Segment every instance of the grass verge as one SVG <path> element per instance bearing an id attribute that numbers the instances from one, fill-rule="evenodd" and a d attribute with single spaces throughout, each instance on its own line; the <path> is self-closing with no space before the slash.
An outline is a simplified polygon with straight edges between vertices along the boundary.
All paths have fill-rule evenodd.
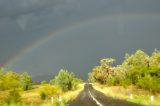
<path id="1" fill-rule="evenodd" d="M 109 96 L 116 99 L 126 100 L 127 101 L 140 104 L 150 106 L 160 106 L 160 94 L 154 94 L 154 95 L 152 94 L 148 91 L 136 88 L 137 87 L 130 86 L 127 88 L 125 88 L 121 86 L 114 86 L 108 87 L 100 84 L 94 83 L 93 86 L 95 89 L 103 93 L 107 96 Z M 154 96 L 154 100 L 152 102 L 150 98 L 152 96 L 153 96 Z M 134 98 L 131 98 L 131 93 L 133 95 L 132 97 Z"/>

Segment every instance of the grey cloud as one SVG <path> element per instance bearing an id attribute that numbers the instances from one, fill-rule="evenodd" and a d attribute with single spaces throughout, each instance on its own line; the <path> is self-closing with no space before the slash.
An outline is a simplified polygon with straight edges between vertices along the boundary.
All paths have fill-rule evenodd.
<path id="1" fill-rule="evenodd" d="M 28 15 L 24 15 L 18 16 L 18 17 L 17 21 L 22 30 L 25 30 L 29 21 L 30 21 L 31 18 L 32 20 L 33 14 L 26 14 Z"/>
<path id="2" fill-rule="evenodd" d="M 3 0 L 3 1 L 1 0 L 0 3 L 0 15 L 1 17 L 8 16 L 12 16 L 20 14 L 24 14 L 29 13 L 33 11 L 38 11 L 42 10 L 47 7 L 54 4 L 57 0 Z"/>
<path id="3" fill-rule="evenodd" d="M 90 48 L 94 49 L 93 45 L 94 45 L 96 41 L 101 42 L 101 39 L 104 43 L 103 48 L 105 48 L 105 42 L 103 38 L 109 39 L 108 47 L 114 38 L 116 43 L 119 47 L 112 48 L 107 51 L 101 49 L 97 47 L 97 51 L 92 50 L 90 54 L 89 50 L 86 59 L 92 54 L 93 60 L 93 61 L 97 61 L 101 56 L 100 54 L 98 58 L 96 53 L 106 54 L 108 53 L 116 55 L 120 59 L 119 51 L 121 51 L 121 56 L 123 55 L 122 51 L 124 52 L 133 50 L 139 47 L 140 48 L 145 49 L 150 52 L 154 47 L 158 49 L 159 41 L 158 43 L 160 33 L 158 28 L 160 27 L 159 19 L 160 11 L 160 0 L 0 0 L 0 56 L 0 64 L 4 64 L 20 53 L 25 48 L 39 41 L 39 39 L 45 38 L 51 32 L 57 31 L 58 29 L 62 29 L 78 23 L 88 22 L 89 20 L 96 19 L 99 17 L 104 17 L 108 18 L 118 14 L 123 15 L 132 14 L 134 17 L 137 14 L 144 14 L 147 16 L 143 18 L 137 16 L 137 18 L 131 17 L 130 21 L 124 20 L 118 17 L 113 20 L 115 21 L 102 26 L 99 23 L 99 27 L 93 28 L 93 26 L 85 27 L 81 32 L 85 31 L 86 29 L 86 33 L 80 33 L 76 31 L 72 33 L 67 34 L 69 35 L 63 34 L 69 37 L 64 38 L 61 35 L 58 39 L 60 40 L 55 39 L 54 42 L 59 42 L 53 44 L 57 50 L 62 49 L 67 49 L 69 47 L 60 39 L 73 39 L 76 36 L 80 37 L 83 40 L 88 40 L 82 45 L 84 46 L 88 44 L 91 35 L 94 35 L 92 39 L 94 42 L 90 44 Z M 18 67 L 19 70 L 25 68 L 29 70 L 35 70 L 34 74 L 36 75 L 37 70 L 44 69 L 48 67 L 48 65 L 41 67 L 33 67 L 25 66 L 25 61 L 24 63 L 20 61 L 17 66 L 14 63 L 12 67 Z M 78 62 L 79 64 L 75 64 L 73 61 L 68 63 L 69 59 L 68 56 L 67 64 L 74 64 L 77 66 L 72 69 L 76 70 L 78 67 L 81 62 L 86 60 L 82 56 L 87 54 L 83 53 L 84 54 L 79 54 L 79 59 L 83 60 Z M 57 54 L 61 58 L 59 62 L 50 60 L 50 66 L 54 66 L 51 64 L 57 64 L 57 67 L 62 66 L 60 62 L 64 60 L 60 55 L 59 51 Z M 88 70 L 90 66 L 84 66 L 88 64 L 84 62 L 83 67 L 83 71 Z M 58 56 L 54 55 L 53 50 L 50 55 L 52 58 Z M 33 64 L 38 64 L 41 66 L 36 60 L 32 60 Z M 83 42 L 79 42 L 79 44 L 73 44 L 81 48 L 80 45 Z M 63 45 L 67 47 L 65 48 L 59 48 Z M 70 57 L 73 58 L 71 53 L 69 53 Z M 113 53 L 114 50 L 117 50 L 118 52 Z M 99 37 L 96 35 L 103 34 Z M 47 57 L 46 61 L 51 58 Z M 23 63 L 22 67 L 19 63 Z M 52 51 L 52 45 L 50 45 L 51 49 Z M 81 49 L 76 48 L 77 51 Z M 93 62 L 88 60 L 91 64 Z M 147 18 L 148 15 L 151 18 Z M 106 34 L 109 37 L 105 37 Z M 77 58 L 76 54 L 74 57 Z M 32 55 L 31 53 L 27 55 Z M 32 59 L 31 57 L 27 59 Z M 121 40 L 118 38 L 122 38 Z M 66 58 L 64 54 L 64 58 Z M 146 39 L 143 38 L 146 37 Z M 59 46 L 55 45 L 61 45 Z"/>

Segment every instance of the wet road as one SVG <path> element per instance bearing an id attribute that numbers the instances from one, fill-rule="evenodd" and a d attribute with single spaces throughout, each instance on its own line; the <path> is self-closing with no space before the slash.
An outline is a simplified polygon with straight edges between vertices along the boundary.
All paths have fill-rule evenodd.
<path id="1" fill-rule="evenodd" d="M 78 96 L 75 100 L 71 101 L 67 104 L 69 104 L 69 106 L 142 106 L 137 104 L 136 104 L 121 100 L 117 99 L 114 99 L 110 97 L 105 96 L 105 95 L 100 92 L 95 90 L 92 86 L 91 84 L 85 84 L 84 87 L 84 89 Z"/>

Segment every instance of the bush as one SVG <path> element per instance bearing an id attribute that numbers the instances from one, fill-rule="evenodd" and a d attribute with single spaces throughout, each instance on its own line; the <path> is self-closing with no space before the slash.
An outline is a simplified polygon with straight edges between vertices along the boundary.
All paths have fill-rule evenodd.
<path id="1" fill-rule="evenodd" d="M 114 77 L 110 77 L 112 78 L 108 79 L 107 86 L 113 86 L 117 84 L 118 82 L 117 83 L 118 80 Z"/>
<path id="2" fill-rule="evenodd" d="M 25 89 L 25 91 L 31 89 L 32 85 L 32 79 L 30 75 L 26 72 L 24 72 L 21 76 L 21 85 L 24 91 Z"/>
<path id="3" fill-rule="evenodd" d="M 42 100 L 45 100 L 47 98 L 53 96 L 51 95 L 56 95 L 61 94 L 61 89 L 58 87 L 46 84 L 44 85 L 40 88 L 40 96 Z"/>
<path id="4" fill-rule="evenodd" d="M 47 84 L 47 81 L 43 80 L 45 81 L 41 81 L 41 85 L 43 85 Z"/>
<path id="5" fill-rule="evenodd" d="M 6 101 L 7 104 L 16 103 L 22 102 L 21 101 L 21 97 L 18 90 L 14 89 L 12 90 L 11 91 L 10 89 L 9 94 L 5 101 Z"/>
<path id="6" fill-rule="evenodd" d="M 20 82 L 20 78 L 19 74 L 16 73 L 12 71 L 8 71 L 10 72 L 4 72 L 2 76 L 1 74 L 2 77 L 0 79 L 0 90 L 8 90 L 18 88 L 22 87 L 21 86 Z"/>
<path id="7" fill-rule="evenodd" d="M 120 82 L 120 86 L 121 85 L 126 88 L 127 87 L 130 85 L 132 85 L 132 80 L 131 79 L 127 77 L 128 78 L 126 78 Z"/>
<path id="8" fill-rule="evenodd" d="M 71 72 L 71 73 L 66 70 L 61 69 L 59 73 L 51 82 L 53 83 L 54 81 L 54 84 L 62 88 L 63 91 L 73 90 L 77 87 L 79 80 L 75 77 L 74 73 Z"/>
<path id="9" fill-rule="evenodd" d="M 55 98 L 54 100 L 54 104 L 57 106 L 67 106 L 67 100 L 63 98 L 62 99 L 60 102 L 59 98 Z"/>
<path id="10" fill-rule="evenodd" d="M 44 92 L 41 92 L 40 94 L 41 100 L 45 100 L 47 96 L 48 95 Z"/>
<path id="11" fill-rule="evenodd" d="M 160 92 L 160 87 L 159 82 L 160 84 L 160 79 L 156 77 L 153 77 L 148 76 L 144 77 L 138 80 L 137 85 L 138 86 L 141 88 L 149 90 L 154 93 L 159 92 Z"/>
<path id="12" fill-rule="evenodd" d="M 87 74 L 89 75 L 89 79 L 87 79 L 91 82 L 97 82 L 103 84 L 111 83 L 109 81 L 113 74 L 113 70 L 111 65 L 112 65 L 115 60 L 116 59 L 109 58 L 105 58 L 107 59 L 101 59 L 100 61 L 100 65 L 93 68 L 91 73 Z"/>
<path id="13" fill-rule="evenodd" d="M 27 74 L 29 73 L 24 72 L 23 74 L 19 74 L 15 72 L 12 71 L 4 72 L 0 70 L 0 90 L 9 90 L 17 88 L 22 88 L 23 90 L 27 90 L 31 88 L 32 86 L 32 79 L 30 75 Z"/>

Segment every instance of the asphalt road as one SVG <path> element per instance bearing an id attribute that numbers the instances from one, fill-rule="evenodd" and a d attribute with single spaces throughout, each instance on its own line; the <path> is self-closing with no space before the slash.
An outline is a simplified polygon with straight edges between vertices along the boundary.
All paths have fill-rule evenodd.
<path id="1" fill-rule="evenodd" d="M 84 89 L 78 96 L 75 100 L 71 101 L 67 104 L 69 104 L 69 106 L 142 106 L 137 104 L 136 104 L 121 100 L 117 99 L 114 99 L 110 97 L 105 96 L 104 94 L 100 92 L 95 90 L 92 86 L 91 84 L 85 84 L 84 87 Z"/>

